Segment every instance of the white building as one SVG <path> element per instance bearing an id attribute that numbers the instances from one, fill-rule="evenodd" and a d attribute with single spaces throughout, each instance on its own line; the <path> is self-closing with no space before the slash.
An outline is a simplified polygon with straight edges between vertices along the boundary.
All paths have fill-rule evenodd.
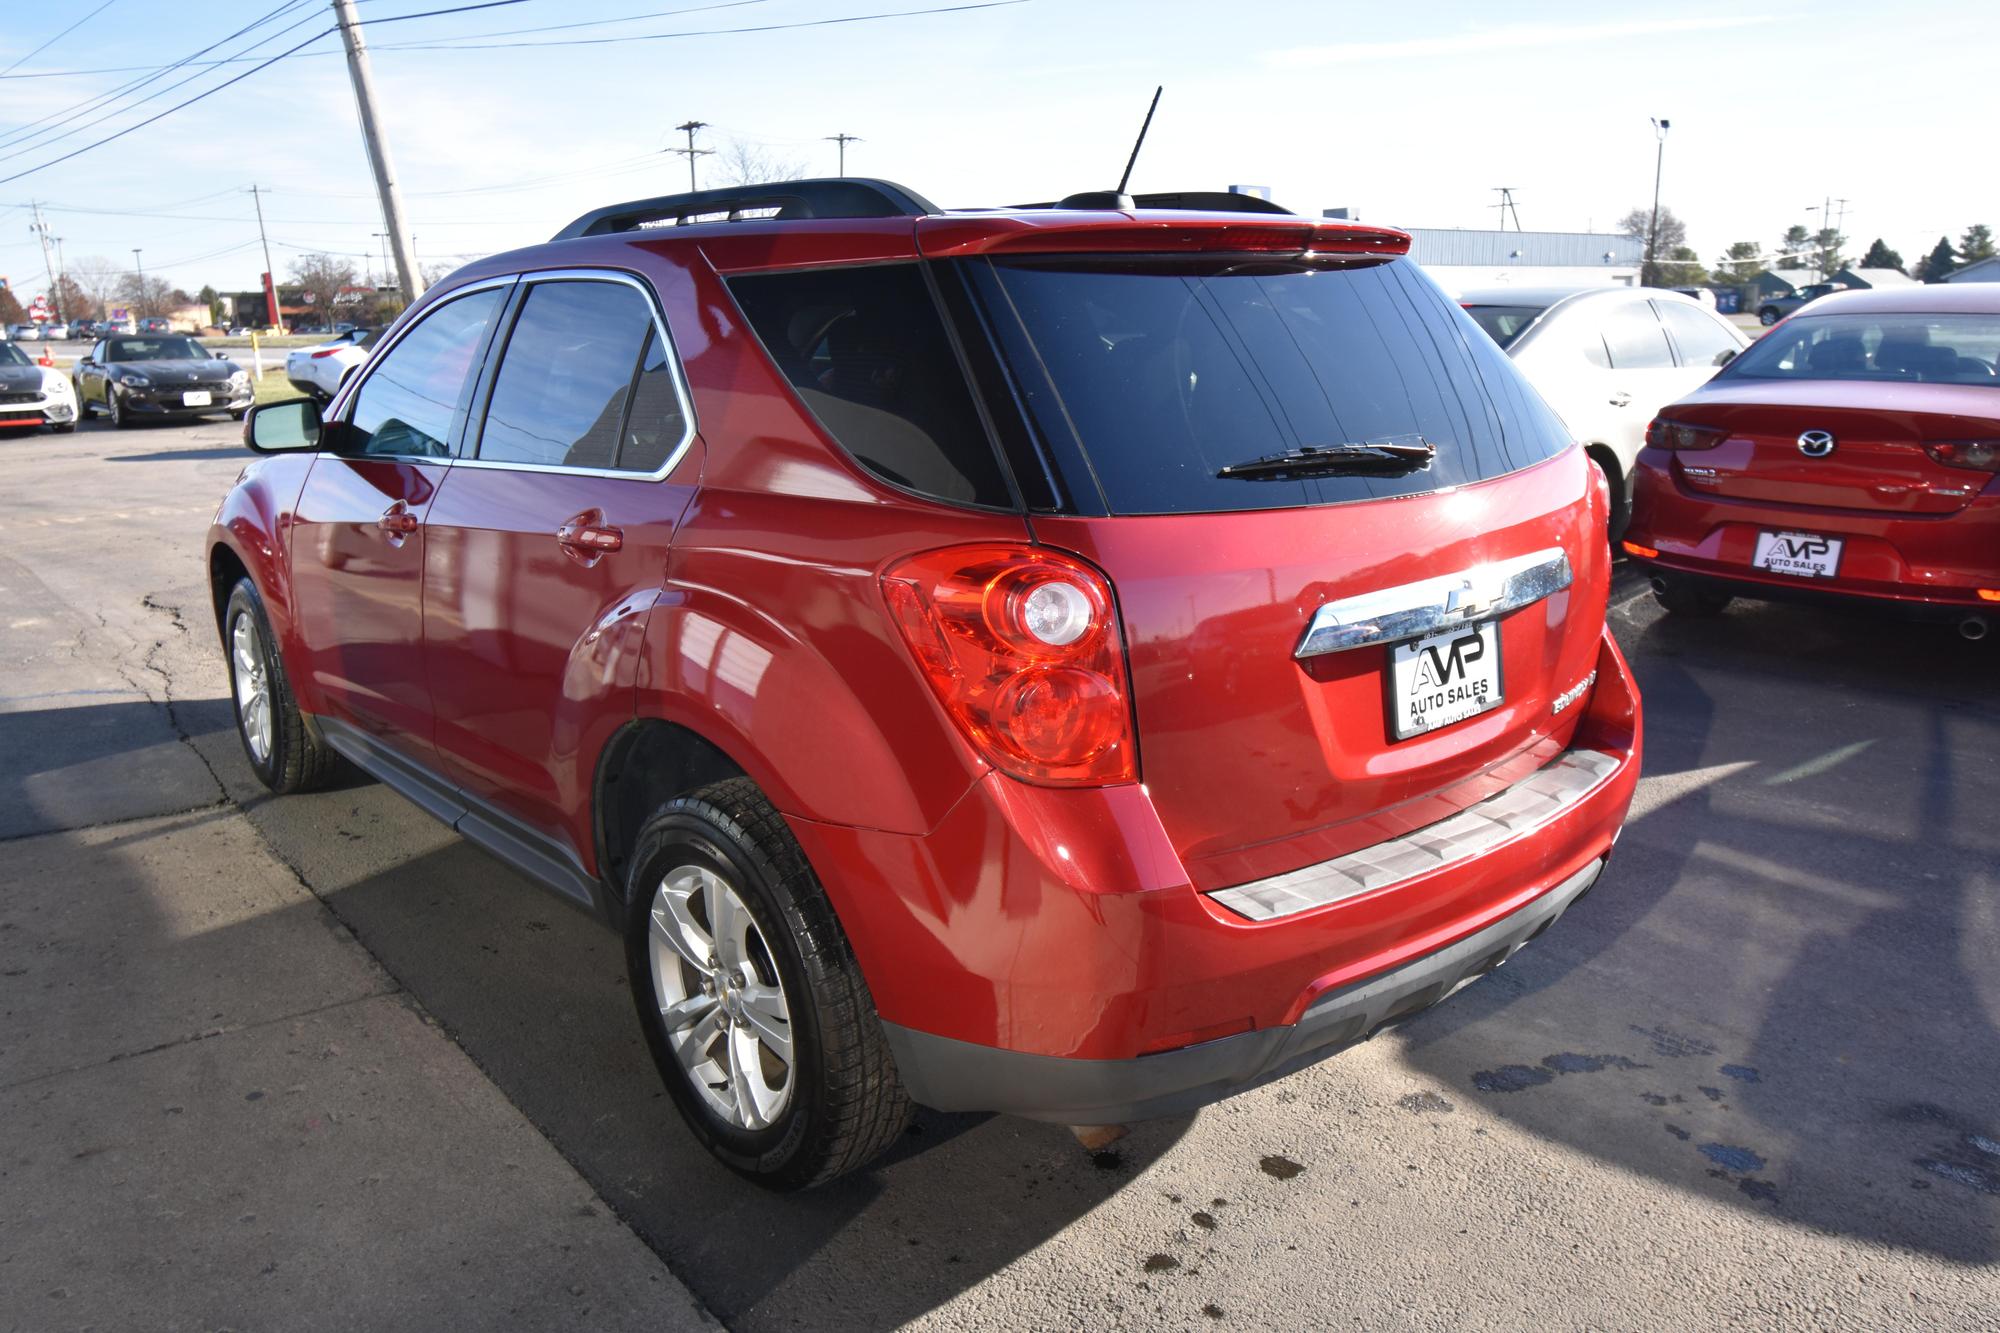
<path id="1" fill-rule="evenodd" d="M 1411 256 L 1448 290 L 1483 288 L 1509 284 L 1540 287 L 1580 285 L 1637 286 L 1645 250 L 1642 239 L 1617 234 L 1406 228 L 1412 236 Z"/>
<path id="2" fill-rule="evenodd" d="M 2000 282 L 2000 255 L 1976 261 L 1952 272 L 1944 277 L 1943 281 L 1948 283 L 1967 282 Z"/>

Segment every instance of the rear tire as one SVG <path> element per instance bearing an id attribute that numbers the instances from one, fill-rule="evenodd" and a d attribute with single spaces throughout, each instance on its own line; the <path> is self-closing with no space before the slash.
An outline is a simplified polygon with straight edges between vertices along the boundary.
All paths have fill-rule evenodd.
<path id="1" fill-rule="evenodd" d="M 1654 595 L 1658 604 L 1670 614 L 1685 617 L 1705 618 L 1719 615 L 1734 599 L 1732 595 L 1683 577 L 1655 575 Z"/>
<path id="2" fill-rule="evenodd" d="M 339 768 L 339 757 L 309 728 L 295 702 L 260 595 L 251 579 L 245 577 L 233 587 L 223 614 L 223 636 L 239 737 L 253 772 L 264 786 L 279 794 L 302 792 L 326 785 Z"/>
<path id="3" fill-rule="evenodd" d="M 1773 308 L 1767 307 L 1760 310 L 1758 314 L 1760 325 L 1768 327 L 1776 324 L 1781 317 L 1778 311 Z"/>
<path id="4" fill-rule="evenodd" d="M 866 984 L 825 893 L 786 824 L 752 781 L 741 778 L 717 783 L 666 804 L 641 827 L 633 856 L 626 925 L 628 971 L 635 1007 L 660 1074 L 692 1133 L 723 1163 L 755 1183 L 778 1190 L 805 1189 L 866 1165 L 898 1138 L 908 1120 L 909 1106 Z"/>

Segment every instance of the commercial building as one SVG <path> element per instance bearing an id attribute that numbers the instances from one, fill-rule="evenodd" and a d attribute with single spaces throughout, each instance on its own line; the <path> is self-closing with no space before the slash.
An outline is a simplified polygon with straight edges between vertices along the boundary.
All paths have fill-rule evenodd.
<path id="1" fill-rule="evenodd" d="M 1644 240 L 1616 233 L 1406 228 L 1412 234 L 1412 257 L 1447 289 L 1482 288 L 1509 284 L 1540 287 L 1576 285 L 1637 286 L 1644 255 Z"/>

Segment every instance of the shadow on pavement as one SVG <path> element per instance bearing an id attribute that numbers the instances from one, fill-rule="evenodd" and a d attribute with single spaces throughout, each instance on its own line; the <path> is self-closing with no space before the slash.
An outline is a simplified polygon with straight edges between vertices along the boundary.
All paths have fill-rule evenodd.
<path id="1" fill-rule="evenodd" d="M 106 461 L 118 463 L 183 462 L 209 461 L 240 458 L 247 462 L 254 456 L 245 448 L 237 446 L 219 448 L 174 450 L 166 450 L 142 454 L 108 455 Z"/>
<path id="2" fill-rule="evenodd" d="M 1649 606 L 1618 627 L 1647 702 L 1647 777 L 1666 791 L 1629 823 L 1605 880 L 1555 928 L 1500 972 L 1401 1030 L 1408 1062 L 1544 1137 L 1735 1204 L 1836 1234 L 1980 1265 L 2000 1259 L 2000 1106 L 1992 1095 L 2000 1058 L 2000 984 L 1968 967 L 1996 957 L 1994 800 L 2000 797 L 2000 710 L 1989 701 L 1994 658 L 1942 631 L 1884 626 L 1791 608 L 1751 606 L 1709 623 L 1662 620 Z"/>

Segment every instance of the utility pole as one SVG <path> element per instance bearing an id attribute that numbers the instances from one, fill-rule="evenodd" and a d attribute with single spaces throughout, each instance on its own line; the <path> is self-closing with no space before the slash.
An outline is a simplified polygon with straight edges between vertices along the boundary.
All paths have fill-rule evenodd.
<path id="1" fill-rule="evenodd" d="M 674 153 L 686 156 L 688 161 L 690 193 L 698 189 L 696 182 L 696 160 L 699 156 L 711 154 L 714 150 L 695 149 L 695 134 L 699 130 L 707 127 L 707 123 L 692 119 L 673 128 L 686 134 L 689 145 L 684 149 L 678 148 L 667 150 Z"/>
<path id="2" fill-rule="evenodd" d="M 283 333 L 284 327 L 278 305 L 274 271 L 269 251 L 269 245 L 262 213 L 260 187 L 254 184 L 250 187 L 256 212 L 265 266 L 267 314 L 266 327 L 274 327 Z"/>
<path id="3" fill-rule="evenodd" d="M 1664 143 L 1670 128 L 1670 121 L 1662 118 L 1651 118 L 1657 141 L 1656 158 L 1656 177 L 1651 222 L 1649 227 L 1645 266 L 1642 270 L 1641 285 L 1649 285 L 1658 275 L 1657 250 L 1661 184 L 1663 168 Z"/>
<path id="4" fill-rule="evenodd" d="M 858 142 L 862 141 L 861 137 L 842 132 L 832 136 L 826 136 L 827 140 L 838 144 L 839 160 L 838 175 L 845 177 L 845 171 L 844 158 L 846 145 L 851 142 Z"/>
<path id="5" fill-rule="evenodd" d="M 62 307 L 62 295 L 56 279 L 56 270 L 51 255 L 51 241 L 47 224 L 41 215 L 39 203 L 31 202 L 31 215 L 33 219 L 29 229 L 36 233 L 43 252 L 48 279 L 50 299 L 58 322 L 65 319 Z"/>
<path id="6" fill-rule="evenodd" d="M 1513 196 L 1512 187 L 1493 187 L 1501 197 L 1500 202 L 1495 206 L 1499 211 L 1500 230 L 1505 230 L 1508 213 L 1512 213 L 1516 232 L 1520 232 L 1522 228 Z"/>
<path id="7" fill-rule="evenodd" d="M 402 296 L 406 305 L 415 301 L 423 291 L 421 276 L 412 258 L 400 193 L 386 143 L 381 134 L 372 79 L 372 72 L 360 25 L 351 0 L 331 0 L 344 43 L 365 143 L 380 195 L 386 229 L 392 240 Z"/>

